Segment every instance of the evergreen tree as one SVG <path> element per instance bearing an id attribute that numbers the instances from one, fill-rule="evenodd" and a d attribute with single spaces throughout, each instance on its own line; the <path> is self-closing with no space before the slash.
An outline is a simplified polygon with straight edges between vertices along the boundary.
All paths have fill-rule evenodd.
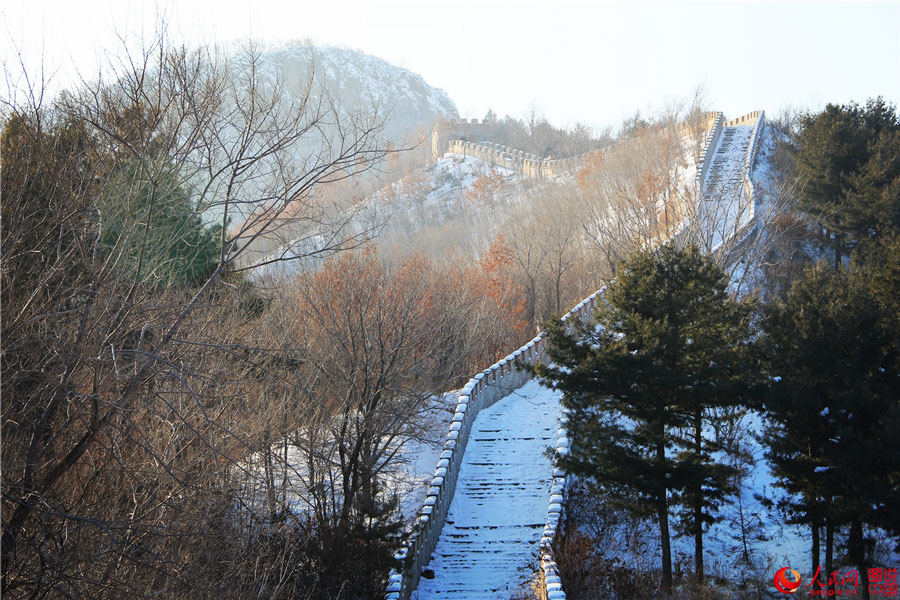
<path id="1" fill-rule="evenodd" d="M 107 192 L 99 201 L 101 230 L 101 246 L 116 270 L 137 281 L 160 287 L 192 285 L 203 282 L 215 268 L 220 256 L 221 225 L 208 226 L 194 209 L 188 192 L 177 171 L 171 163 L 163 159 L 157 162 L 143 163 L 130 163 L 114 174 Z"/>
<path id="2" fill-rule="evenodd" d="M 681 504 L 685 527 L 694 535 L 696 576 L 703 578 L 702 539 L 703 527 L 714 520 L 715 508 L 727 493 L 733 468 L 714 462 L 715 442 L 704 435 L 705 420 L 711 409 L 732 406 L 740 396 L 739 385 L 749 374 L 746 345 L 749 327 L 749 305 L 735 300 L 727 293 L 727 278 L 710 257 L 693 247 L 680 249 L 667 245 L 656 250 L 639 252 L 625 263 L 595 314 L 599 327 L 577 326 L 572 334 L 559 319 L 547 324 L 552 364 L 535 367 L 545 383 L 563 391 L 563 403 L 570 411 L 566 422 L 575 445 L 560 463 L 567 471 L 589 477 L 598 492 L 612 504 L 637 515 L 657 518 L 662 554 L 662 590 L 667 594 L 672 584 L 669 515 L 671 502 Z"/>
<path id="3" fill-rule="evenodd" d="M 760 345 L 772 383 L 766 408 L 771 425 L 768 434 L 769 458 L 782 486 L 798 498 L 785 502 L 798 521 L 811 524 L 814 534 L 821 523 L 826 525 L 826 562 L 831 563 L 834 533 L 841 525 L 850 524 L 849 553 L 863 577 L 863 588 L 867 590 L 867 563 L 863 545 L 863 524 L 875 525 L 900 534 L 900 440 L 896 433 L 900 425 L 900 372 L 898 368 L 898 336 L 896 316 L 879 297 L 870 284 L 871 278 L 859 272 L 833 272 L 821 265 L 807 271 L 785 298 L 770 309 L 764 321 L 765 333 Z M 813 556 L 814 570 L 818 565 L 818 552 L 814 542 Z"/>
<path id="4" fill-rule="evenodd" d="M 805 183 L 801 190 L 800 205 L 805 211 L 835 236 L 835 265 L 839 264 L 845 240 L 851 246 L 862 239 L 900 228 L 900 121 L 893 106 L 879 98 L 869 100 L 864 108 L 854 103 L 839 106 L 829 103 L 821 113 L 805 115 L 801 120 L 801 128 L 791 147 L 795 169 Z"/>
<path id="5" fill-rule="evenodd" d="M 858 255 L 857 259 L 861 267 L 861 275 L 864 279 L 888 317 L 893 316 L 893 320 L 888 319 L 888 325 L 896 331 L 900 326 L 900 279 L 900 234 L 890 237 L 885 237 L 866 245 Z"/>
<path id="6" fill-rule="evenodd" d="M 858 239 L 862 240 L 867 233 L 869 238 L 883 238 L 900 234 L 900 120 L 892 113 L 888 114 L 893 115 L 869 144 L 866 162 L 852 178 L 851 183 L 854 189 L 854 199 L 858 214 L 857 231 Z"/>

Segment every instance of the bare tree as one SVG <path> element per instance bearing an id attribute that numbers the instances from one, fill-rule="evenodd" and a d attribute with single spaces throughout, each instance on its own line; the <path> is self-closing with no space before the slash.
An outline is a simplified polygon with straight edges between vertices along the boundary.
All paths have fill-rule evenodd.
<path id="1" fill-rule="evenodd" d="M 572 225 L 579 217 L 568 189 L 558 185 L 543 185 L 531 192 L 531 202 L 511 213 L 503 229 L 507 232 L 505 237 L 514 254 L 517 278 L 525 294 L 525 305 L 524 318 L 537 328 L 550 316 L 564 311 L 566 306 L 584 295 L 587 290 L 581 288 L 596 286 L 596 280 L 583 287 L 572 280 L 577 266 L 585 260 L 586 241 L 582 231 Z"/>
<path id="2" fill-rule="evenodd" d="M 582 205 L 585 212 L 583 220 L 585 231 L 605 260 L 610 270 L 634 249 L 657 243 L 674 234 L 683 217 L 682 205 L 686 191 L 679 186 L 684 164 L 681 138 L 675 128 L 658 126 L 644 129 L 642 133 L 603 152 L 593 155 L 578 175 L 578 183 L 583 195 Z"/>
<path id="3" fill-rule="evenodd" d="M 266 444 L 260 433 L 295 428 L 302 411 L 292 413 L 291 352 L 245 342 L 260 299 L 244 289 L 242 271 L 352 247 L 366 238 L 366 232 L 344 230 L 348 211 L 316 202 L 316 186 L 345 179 L 371 168 L 387 154 L 377 141 L 382 122 L 376 111 L 348 114 L 310 81 L 300 89 L 286 89 L 282 79 L 261 68 L 262 56 L 253 45 L 226 61 L 208 48 L 193 51 L 172 47 L 162 32 L 152 42 L 111 62 L 100 78 L 47 103 L 42 87 L 29 84 L 11 92 L 4 107 L 2 272 L 3 446 L 2 594 L 11 597 L 124 597 L 241 594 L 233 576 L 265 596 L 296 593 L 284 577 L 256 579 L 253 569 L 231 563 L 212 549 L 232 539 L 215 537 L 231 528 L 233 468 L 239 459 Z M 162 266 L 179 268 L 179 260 L 151 261 L 151 249 L 182 238 L 187 224 L 218 236 L 216 257 L 203 280 L 171 288 L 172 279 L 152 277 Z M 102 242 L 115 198 L 129 199 L 146 190 L 147 217 L 127 224 L 127 241 Z M 280 254 L 246 260 L 256 243 L 285 229 L 290 223 L 304 233 Z M 203 222 L 182 220 L 173 228 L 159 228 L 157 216 L 173 217 L 171 199 L 184 191 L 183 203 Z M 279 419 L 294 418 L 267 429 L 252 422 L 279 405 Z M 281 381 L 275 398 L 261 394 L 261 382 Z M 296 152 L 309 137 L 320 141 L 312 151 Z M 287 555 L 266 553 L 276 570 Z"/>

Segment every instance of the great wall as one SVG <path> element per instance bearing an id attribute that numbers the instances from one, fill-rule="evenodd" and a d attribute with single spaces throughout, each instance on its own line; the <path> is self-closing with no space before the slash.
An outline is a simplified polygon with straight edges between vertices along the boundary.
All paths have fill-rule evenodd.
<path id="1" fill-rule="evenodd" d="M 530 375 L 517 366 L 547 358 L 542 333 L 516 351 L 472 377 L 459 393 L 456 406 L 427 495 L 405 547 L 396 556 L 403 568 L 391 573 L 385 600 L 424 600 L 432 598 L 489 599 L 509 598 L 528 566 L 528 559 L 536 550 L 540 563 L 536 579 L 540 600 L 562 600 L 566 598 L 550 546 L 565 511 L 564 496 L 565 477 L 542 452 L 551 441 L 560 455 L 568 452 L 569 442 L 558 396 L 522 406 L 536 397 Z M 696 196 L 703 203 L 749 205 L 750 211 L 733 211 L 742 217 L 729 228 L 730 236 L 739 240 L 756 227 L 755 192 L 751 176 L 765 125 L 765 113 L 759 111 L 725 122 L 723 113 L 707 113 L 703 118 L 706 135 L 695 182 Z M 544 159 L 488 143 L 446 138 L 447 126 L 433 136 L 434 155 L 452 152 L 476 156 L 495 165 L 513 169 L 528 177 L 552 177 L 579 169 L 588 155 L 561 160 Z M 590 322 L 605 287 L 580 302 L 563 319 Z M 543 514 L 543 522 L 534 523 L 535 509 Z"/>
<path id="2" fill-rule="evenodd" d="M 608 148 L 594 151 L 563 159 L 545 158 L 488 141 L 484 138 L 489 135 L 491 123 L 473 119 L 449 120 L 445 119 L 438 122 L 432 132 L 432 155 L 435 160 L 447 153 L 461 154 L 478 158 L 498 167 L 506 168 L 517 172 L 528 178 L 551 178 L 575 172 L 583 167 L 594 156 L 627 148 L 631 142 L 626 140 Z M 715 124 L 720 123 L 723 114 L 718 112 L 706 112 L 689 122 L 680 123 L 676 127 L 676 134 L 695 134 L 713 129 Z M 750 118 L 749 114 L 741 118 Z"/>

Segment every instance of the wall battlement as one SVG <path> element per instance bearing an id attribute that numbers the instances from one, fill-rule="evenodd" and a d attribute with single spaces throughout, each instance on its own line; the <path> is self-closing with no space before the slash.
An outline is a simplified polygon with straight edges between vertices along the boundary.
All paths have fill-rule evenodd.
<path id="1" fill-rule="evenodd" d="M 475 119 L 459 119 L 443 118 L 438 120 L 432 132 L 432 150 L 435 161 L 448 151 L 448 145 L 451 140 L 457 140 L 473 142 L 480 142 L 487 141 L 490 136 L 490 128 L 495 122 Z"/>
<path id="2" fill-rule="evenodd" d="M 724 126 L 728 127 L 741 126 L 755 126 L 760 118 L 765 112 L 761 110 L 757 110 L 737 118 L 725 122 Z"/>
<path id="3" fill-rule="evenodd" d="M 576 172 L 582 168 L 593 157 L 625 148 L 633 141 L 627 140 L 606 148 L 563 159 L 546 158 L 488 141 L 494 122 L 462 119 L 442 119 L 436 125 L 432 134 L 432 148 L 435 161 L 448 152 L 477 157 L 498 167 L 506 168 L 517 172 L 528 178 L 551 178 Z M 700 115 L 699 119 L 683 122 L 675 126 L 677 133 L 681 135 L 701 135 L 717 126 L 721 128 L 722 112 L 708 112 Z M 746 119 L 756 113 L 752 113 L 739 119 Z"/>
<path id="4" fill-rule="evenodd" d="M 458 480 L 461 463 L 475 415 L 527 381 L 532 374 L 517 368 L 517 362 L 532 363 L 537 360 L 547 360 L 544 333 L 503 359 L 471 378 L 459 392 L 456 408 L 425 500 L 407 541 L 395 557 L 401 564 L 400 570 L 390 572 L 385 600 L 409 600 L 438 541 Z M 561 160 L 545 159 L 497 144 L 457 139 L 445 140 L 433 135 L 433 144 L 445 148 L 437 157 L 449 152 L 478 156 L 496 165 L 515 169 L 530 177 L 548 177 L 580 168 L 592 153 Z M 684 128 L 692 135 L 707 133 L 698 168 L 698 197 L 702 197 L 703 174 L 708 170 L 723 127 L 753 126 L 752 135 L 744 159 L 745 173 L 742 185 L 750 202 L 754 201 L 754 190 L 750 174 L 756 158 L 765 121 L 762 110 L 725 122 L 721 112 L 705 113 L 699 130 L 697 122 L 677 125 L 679 132 Z M 545 600 L 565 600 L 566 595 L 562 587 L 551 544 L 565 510 L 564 494 L 565 472 L 555 469 L 553 475 L 545 526 L 539 544 L 540 580 L 539 597 Z M 589 324 L 596 305 L 603 300 L 604 287 L 582 301 L 562 318 L 570 326 L 577 321 Z M 566 413 L 561 413 L 555 451 L 557 455 L 567 453 L 570 441 L 564 426 Z M 473 132 L 484 131 L 484 123 L 465 123 Z M 747 230 L 755 225 L 755 217 L 751 216 L 750 222 L 737 236 L 745 236 Z M 462 127 L 462 121 L 451 121 L 447 126 Z"/>

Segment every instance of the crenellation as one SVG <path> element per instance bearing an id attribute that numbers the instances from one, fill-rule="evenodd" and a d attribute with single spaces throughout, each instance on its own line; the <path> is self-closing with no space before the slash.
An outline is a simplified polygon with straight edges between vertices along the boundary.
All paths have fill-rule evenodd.
<path id="1" fill-rule="evenodd" d="M 468 156 L 474 156 L 498 166 L 515 170 L 529 178 L 551 178 L 574 172 L 583 167 L 586 162 L 597 153 L 606 152 L 610 149 L 595 150 L 579 155 L 562 159 L 551 157 L 543 157 L 495 143 L 487 139 L 492 122 L 486 121 L 479 123 L 477 119 L 442 119 L 435 127 L 433 134 L 433 148 L 435 160 L 447 152 L 459 153 Z M 706 112 L 690 122 L 683 122 L 675 126 L 677 131 L 682 134 L 713 130 L 713 138 L 707 137 L 707 145 L 718 140 L 715 129 L 721 129 L 723 116 L 721 112 Z M 747 123 L 757 118 L 760 110 L 738 118 Z M 634 141 L 625 140 L 612 147 L 616 149 L 627 148 Z M 701 162 L 705 167 L 700 170 L 708 169 L 708 158 L 705 153 Z"/>
<path id="2" fill-rule="evenodd" d="M 492 405 L 506 394 L 500 391 L 520 388 L 531 376 L 526 371 L 513 368 L 516 360 L 524 354 L 530 361 L 547 359 L 543 334 L 539 335 L 519 350 L 472 377 L 460 391 L 444 447 L 416 524 L 403 550 L 397 556 L 402 562 L 402 572 L 391 572 L 385 600 L 409 600 L 418 583 L 422 570 L 428 563 L 439 539 L 456 487 L 463 457 L 475 417 L 481 410 Z M 463 120 L 446 122 L 444 129 L 435 128 L 433 143 L 436 158 L 447 152 L 476 156 L 497 165 L 518 170 L 528 177 L 552 177 L 578 169 L 599 150 L 564 159 L 544 158 L 473 137 L 442 138 L 449 131 L 459 131 L 464 126 L 482 128 L 485 124 L 473 119 L 471 124 Z M 765 121 L 764 111 L 756 111 L 724 123 L 723 113 L 705 113 L 702 117 L 702 131 L 708 131 L 697 174 L 698 192 L 702 191 L 705 177 L 724 126 L 752 126 L 753 130 L 745 159 L 745 189 L 749 202 L 753 202 L 753 185 L 749 175 L 756 158 Z M 563 492 L 565 473 L 554 470 L 548 503 L 545 527 L 540 544 L 539 556 L 542 578 L 539 596 L 548 599 L 565 599 L 551 544 L 565 509 Z M 588 321 L 606 289 L 602 288 L 575 306 L 564 318 L 570 325 L 576 319 Z M 568 453 L 570 444 L 563 411 L 559 417 L 555 449 L 558 456 Z M 688 125 L 678 124 L 678 132 Z"/>

